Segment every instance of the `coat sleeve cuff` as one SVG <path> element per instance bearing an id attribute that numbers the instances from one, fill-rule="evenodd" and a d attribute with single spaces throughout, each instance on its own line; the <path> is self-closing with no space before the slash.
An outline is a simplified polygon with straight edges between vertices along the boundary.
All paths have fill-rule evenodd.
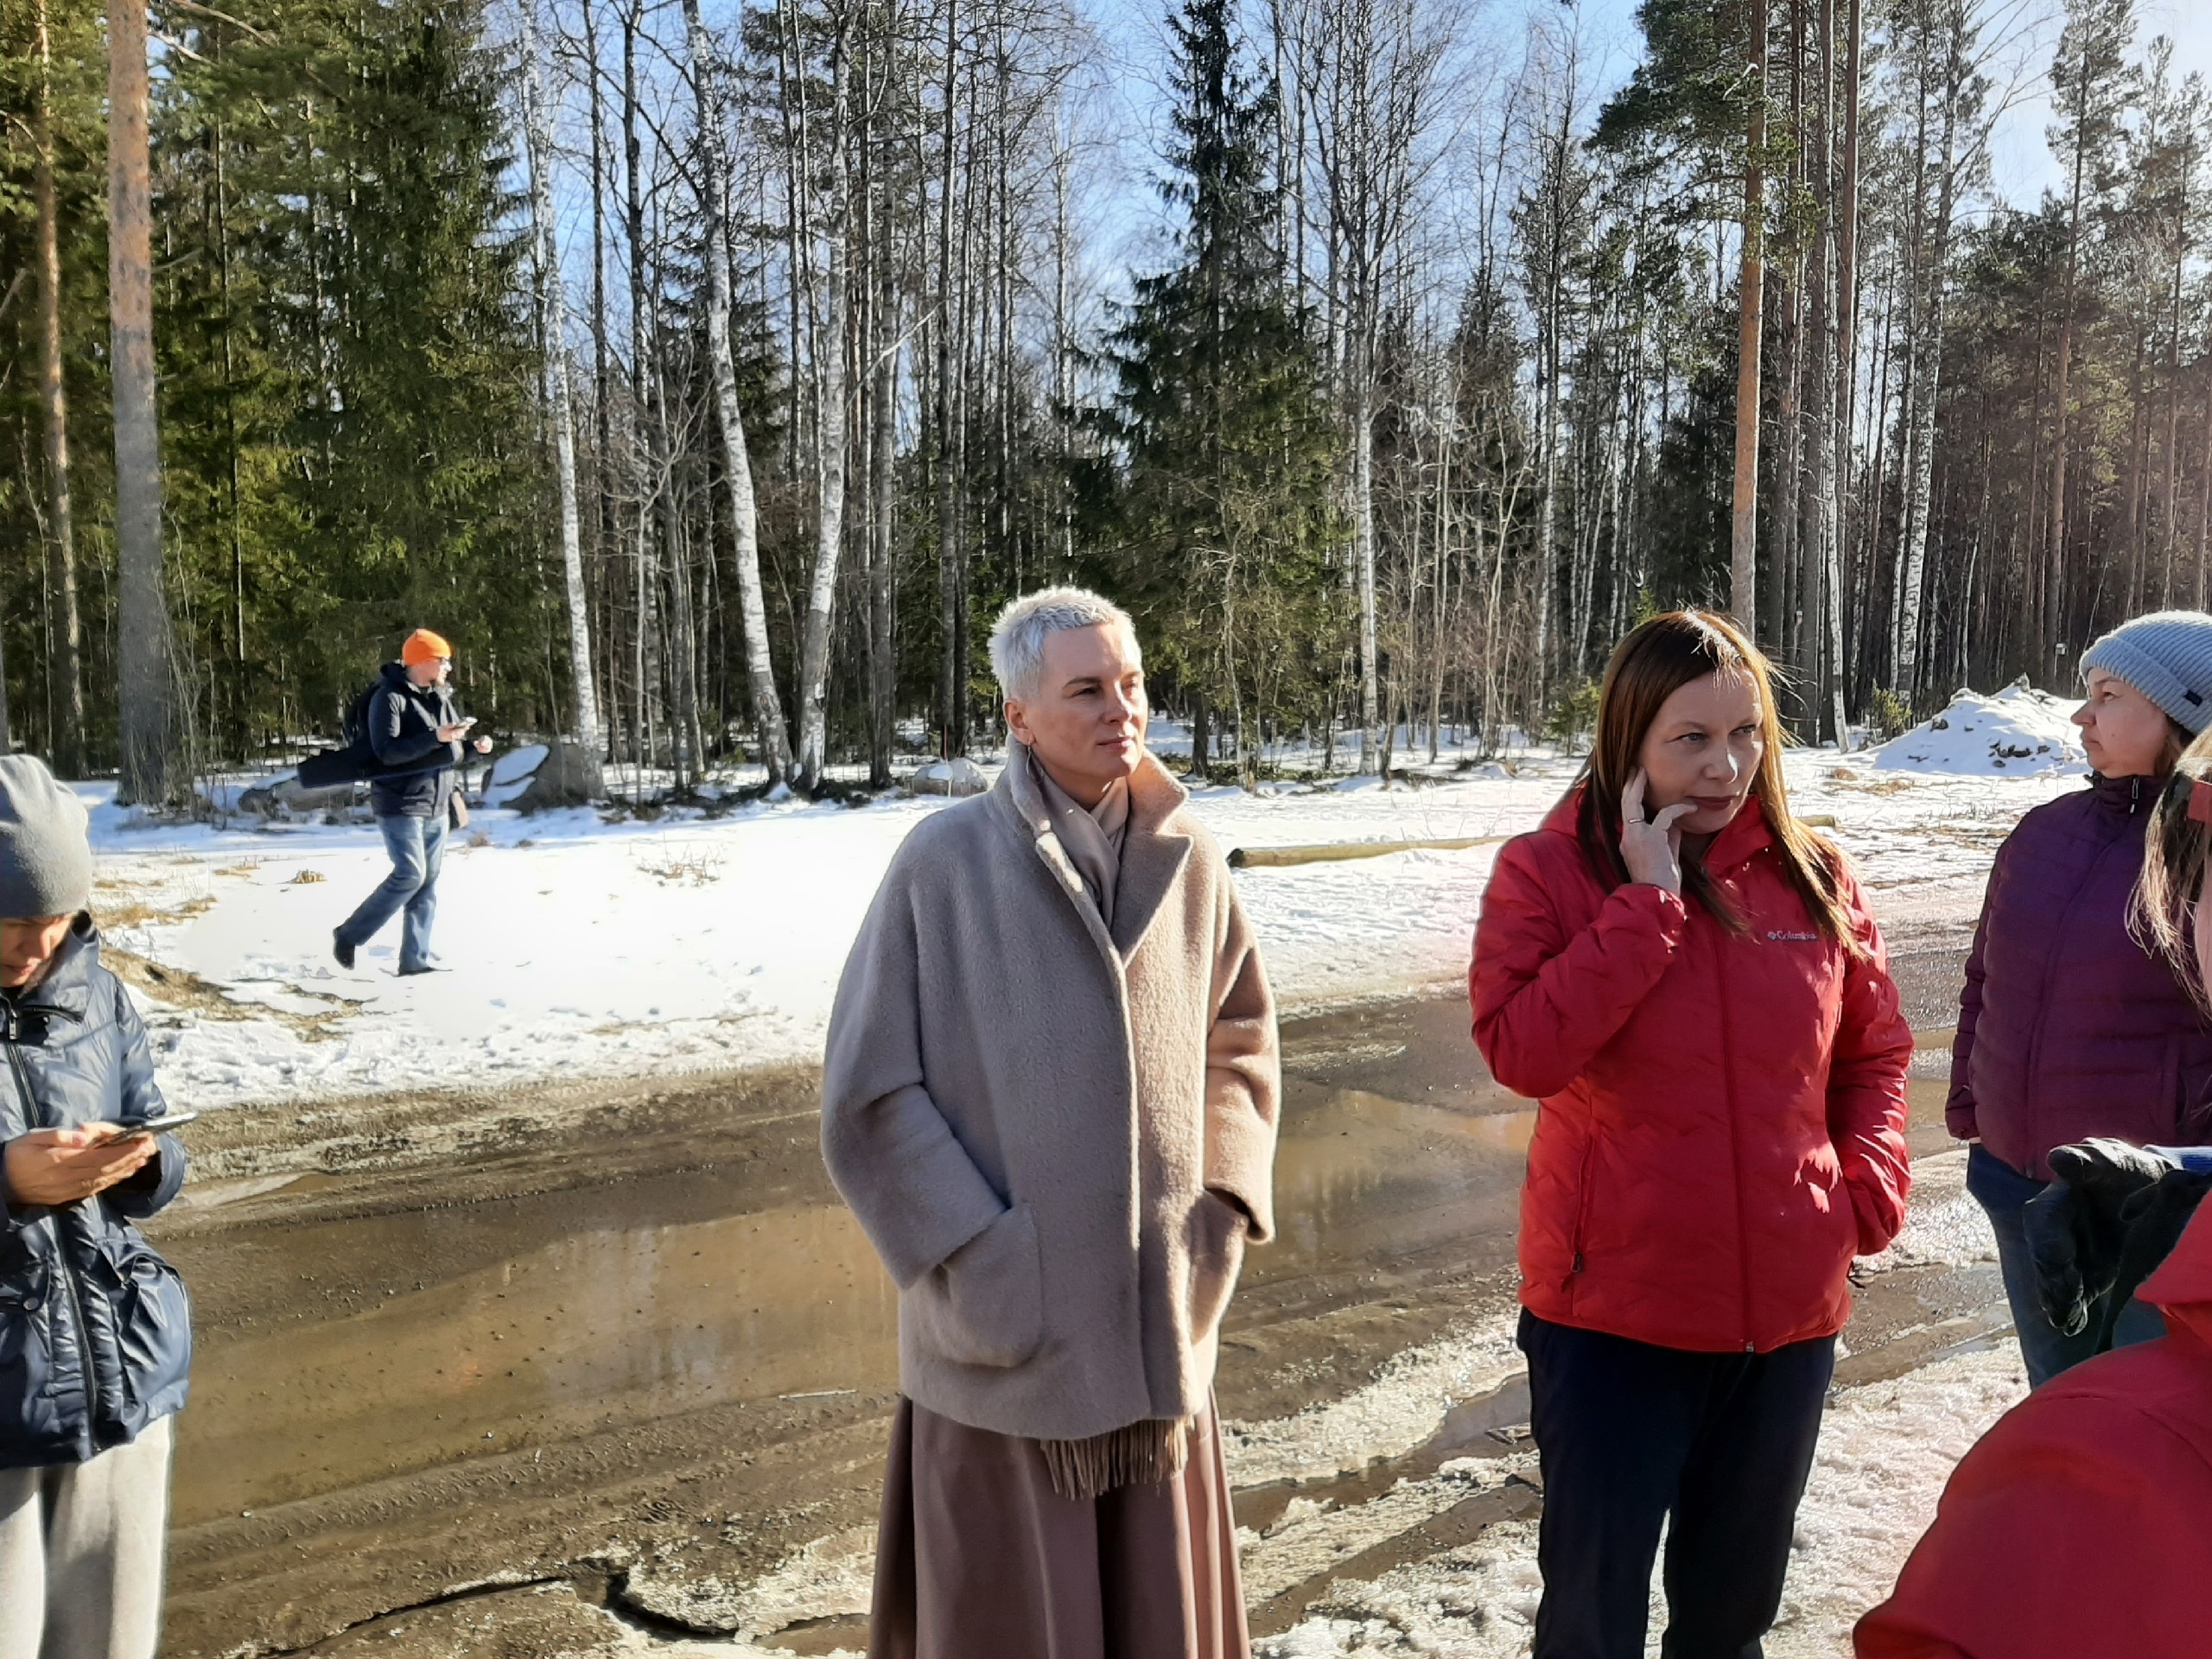
<path id="1" fill-rule="evenodd" d="M 1251 1112 L 1217 1111 L 1210 1116 L 1207 1131 L 1205 1187 L 1236 1202 L 1250 1219 L 1248 1243 L 1266 1243 L 1274 1235 L 1271 1169 L 1276 1137 L 1274 1128 Z"/>
<path id="2" fill-rule="evenodd" d="M 188 1159 L 183 1145 L 174 1135 L 164 1134 L 157 1137 L 158 1154 L 137 1176 L 109 1190 L 105 1196 L 111 1210 L 128 1219 L 137 1222 L 158 1213 L 175 1199 L 184 1184 Z"/>

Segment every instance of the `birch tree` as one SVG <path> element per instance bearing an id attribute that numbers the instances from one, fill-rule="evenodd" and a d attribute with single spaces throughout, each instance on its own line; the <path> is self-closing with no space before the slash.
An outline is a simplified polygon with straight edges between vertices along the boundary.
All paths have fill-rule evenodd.
<path id="1" fill-rule="evenodd" d="M 563 567 L 566 591 L 575 736 L 579 744 L 596 756 L 602 747 L 594 677 L 589 615 L 582 552 L 575 439 L 569 357 L 565 346 L 565 302 L 552 198 L 550 128 L 542 73 L 537 0 L 519 0 L 525 137 L 529 162 L 539 333 L 543 344 L 547 413 L 555 449 Z"/>
<path id="2" fill-rule="evenodd" d="M 790 742 L 773 671 L 760 575 L 757 505 L 729 334 L 733 296 L 728 236 L 724 136 L 714 78 L 714 54 L 700 16 L 698 0 L 683 0 L 689 71 L 696 103 L 701 206 L 708 275 L 708 349 L 717 422 L 722 445 L 753 717 L 765 766 L 772 784 L 784 783 L 791 772 Z"/>

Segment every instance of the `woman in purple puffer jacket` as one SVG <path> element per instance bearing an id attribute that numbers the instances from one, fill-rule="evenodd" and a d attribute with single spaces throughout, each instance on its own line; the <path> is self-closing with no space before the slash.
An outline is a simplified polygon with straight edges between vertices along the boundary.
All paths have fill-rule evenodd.
<path id="1" fill-rule="evenodd" d="M 1966 972 L 1946 1115 L 1951 1134 L 1971 1143 L 1967 1185 L 1991 1217 L 2003 1274 L 2031 1386 L 2039 1384 L 2094 1352 L 2102 1309 L 2074 1337 L 2055 1329 L 2042 1312 L 2020 1212 L 2051 1178 L 2045 1155 L 2054 1147 L 2099 1135 L 2139 1144 L 2191 1145 L 2212 1140 L 2212 1028 L 2173 975 L 2131 934 L 2130 899 L 2143 863 L 2146 828 L 2163 783 L 2191 737 L 2212 725 L 2212 614 L 2170 611 L 2135 619 L 2098 641 L 2080 660 L 2088 699 L 2074 716 L 2095 773 L 2089 790 L 2062 797 L 2026 813 L 1998 855 Z M 2164 1329 L 2156 1309 L 2132 1301 L 2119 1317 L 2115 1343 L 2156 1338 Z"/>

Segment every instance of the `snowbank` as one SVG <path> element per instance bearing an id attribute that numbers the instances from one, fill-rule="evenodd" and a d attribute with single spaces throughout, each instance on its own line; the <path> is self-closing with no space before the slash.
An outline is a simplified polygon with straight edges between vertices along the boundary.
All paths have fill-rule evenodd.
<path id="1" fill-rule="evenodd" d="M 1932 773 L 2016 775 L 2085 768 L 2086 756 L 2069 716 L 2078 704 L 2031 688 L 2024 679 L 1990 696 L 1962 689 L 1942 713 L 1876 751 L 1872 760 L 1878 768 Z"/>

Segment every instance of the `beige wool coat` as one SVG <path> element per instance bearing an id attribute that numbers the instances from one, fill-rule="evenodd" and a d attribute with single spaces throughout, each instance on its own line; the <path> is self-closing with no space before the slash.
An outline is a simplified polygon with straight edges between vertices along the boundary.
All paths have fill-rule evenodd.
<path id="1" fill-rule="evenodd" d="M 1273 998 L 1224 860 L 1166 770 L 1147 754 L 1131 782 L 1130 812 L 1109 935 L 1060 844 L 1027 766 L 1010 764 L 995 789 L 937 813 L 912 831 L 887 873 L 843 972 L 830 1025 L 823 1087 L 823 1143 L 828 1170 L 899 1287 L 901 1392 L 927 1409 L 974 1427 L 1042 1440 L 1078 1440 L 1148 1419 L 1189 1417 L 1208 1403 L 1221 1320 L 1249 1243 L 1269 1237 L 1280 1072 Z"/>

